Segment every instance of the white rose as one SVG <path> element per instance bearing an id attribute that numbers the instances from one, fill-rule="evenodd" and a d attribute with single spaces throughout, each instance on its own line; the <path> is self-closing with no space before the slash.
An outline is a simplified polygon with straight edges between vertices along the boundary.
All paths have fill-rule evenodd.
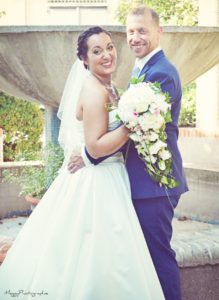
<path id="1" fill-rule="evenodd" d="M 167 159 L 171 158 L 171 154 L 168 150 L 162 149 L 161 149 L 158 154 L 161 159 L 164 160 L 169 160 Z"/>
<path id="2" fill-rule="evenodd" d="M 140 117 L 139 118 L 139 124 L 141 128 L 144 132 L 148 131 L 150 127 L 150 122 L 149 124 L 148 119 L 143 116 L 142 116 Z"/>
<path id="3" fill-rule="evenodd" d="M 164 118 L 160 115 L 155 115 L 157 114 L 153 115 L 155 117 L 155 121 L 153 127 L 154 130 L 159 129 L 163 126 L 165 122 Z"/>
<path id="4" fill-rule="evenodd" d="M 140 136 L 142 135 L 142 132 L 139 130 L 137 130 L 136 133 L 139 137 Z"/>
<path id="5" fill-rule="evenodd" d="M 150 104 L 150 106 L 149 111 L 153 114 L 158 111 L 159 111 L 159 109 L 157 103 L 154 102 Z"/>
<path id="6" fill-rule="evenodd" d="M 166 169 L 165 162 L 163 161 L 158 161 L 158 165 L 160 170 L 164 171 Z"/>
<path id="7" fill-rule="evenodd" d="M 155 156 L 151 155 L 150 158 L 151 163 L 154 164 L 157 160 L 157 158 Z"/>
<path id="8" fill-rule="evenodd" d="M 158 141 L 154 143 L 154 144 L 150 146 L 149 151 L 151 155 L 157 154 L 161 149 L 166 147 L 167 145 L 167 144 L 159 140 Z"/>
<path id="9" fill-rule="evenodd" d="M 130 128 L 134 128 L 138 123 L 138 121 L 134 119 L 130 119 L 132 120 L 129 120 L 129 126 Z"/>
<path id="10" fill-rule="evenodd" d="M 156 141 L 158 139 L 159 135 L 156 133 L 152 131 L 152 133 L 151 131 L 149 135 L 148 136 L 148 140 L 151 141 Z"/>
<path id="11" fill-rule="evenodd" d="M 129 135 L 130 139 L 137 142 L 141 141 L 141 137 L 137 134 L 135 133 L 133 133 Z"/>
<path id="12" fill-rule="evenodd" d="M 143 125 L 144 123 L 146 129 L 144 130 L 153 129 L 159 129 L 163 126 L 164 122 L 164 118 L 160 115 L 153 114 L 147 113 L 143 115 L 144 117 L 144 121 Z M 147 125 L 147 126 L 145 125 L 146 123 Z"/>
<path id="13" fill-rule="evenodd" d="M 166 113 L 169 108 L 170 110 L 170 107 L 171 105 L 165 101 L 165 96 L 160 94 L 158 95 L 157 96 L 157 104 L 159 109 L 165 113 Z"/>
<path id="14" fill-rule="evenodd" d="M 140 113 L 145 112 L 148 110 L 149 104 L 149 103 L 145 101 L 146 102 L 143 102 L 137 103 L 135 109 L 136 107 L 136 112 Z"/>

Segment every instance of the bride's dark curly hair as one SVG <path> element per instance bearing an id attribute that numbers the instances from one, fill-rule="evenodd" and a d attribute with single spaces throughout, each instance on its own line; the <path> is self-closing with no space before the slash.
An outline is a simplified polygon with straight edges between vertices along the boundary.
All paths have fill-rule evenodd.
<path id="1" fill-rule="evenodd" d="M 82 60 L 87 57 L 87 55 L 88 47 L 87 42 L 90 37 L 95 34 L 105 33 L 106 34 L 111 38 L 111 33 L 104 29 L 98 26 L 94 26 L 96 27 L 91 27 L 86 30 L 79 35 L 77 45 L 77 55 L 80 60 Z M 87 68 L 86 64 L 85 67 L 86 68 Z"/>

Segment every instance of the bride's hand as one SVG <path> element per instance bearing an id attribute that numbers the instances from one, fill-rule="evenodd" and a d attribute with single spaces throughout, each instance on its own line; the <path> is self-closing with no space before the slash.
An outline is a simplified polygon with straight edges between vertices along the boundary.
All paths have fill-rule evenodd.
<path id="1" fill-rule="evenodd" d="M 84 162 L 81 156 L 80 155 L 76 155 L 74 152 L 71 156 L 68 164 L 68 168 L 69 172 L 73 174 L 74 173 L 80 169 L 85 166 Z"/>

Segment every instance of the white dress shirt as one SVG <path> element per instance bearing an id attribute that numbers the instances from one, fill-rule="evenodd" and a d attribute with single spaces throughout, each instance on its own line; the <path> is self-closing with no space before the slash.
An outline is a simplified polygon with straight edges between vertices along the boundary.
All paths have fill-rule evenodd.
<path id="1" fill-rule="evenodd" d="M 154 50 L 144 57 L 142 58 L 136 58 L 134 67 L 133 69 L 137 67 L 139 68 L 139 72 L 138 76 L 139 75 L 144 66 L 155 54 L 161 50 L 162 50 L 160 46 L 154 49 Z"/>

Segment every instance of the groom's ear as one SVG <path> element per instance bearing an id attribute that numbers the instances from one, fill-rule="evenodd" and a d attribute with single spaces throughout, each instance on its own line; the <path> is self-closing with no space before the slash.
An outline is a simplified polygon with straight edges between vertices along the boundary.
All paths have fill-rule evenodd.
<path id="1" fill-rule="evenodd" d="M 158 31 L 160 35 L 163 33 L 163 27 L 161 26 L 160 25 Z"/>

